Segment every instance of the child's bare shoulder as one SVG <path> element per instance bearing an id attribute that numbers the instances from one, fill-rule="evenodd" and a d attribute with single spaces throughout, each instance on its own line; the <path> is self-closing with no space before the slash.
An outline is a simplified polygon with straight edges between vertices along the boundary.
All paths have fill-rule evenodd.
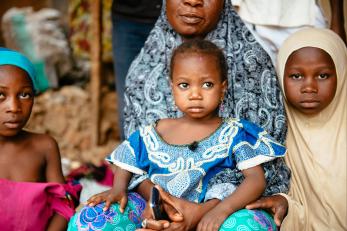
<path id="1" fill-rule="evenodd" d="M 58 145 L 55 139 L 51 136 L 47 134 L 35 133 L 31 132 L 27 132 L 29 140 L 34 150 L 41 152 L 45 154 L 56 153 L 58 149 Z"/>

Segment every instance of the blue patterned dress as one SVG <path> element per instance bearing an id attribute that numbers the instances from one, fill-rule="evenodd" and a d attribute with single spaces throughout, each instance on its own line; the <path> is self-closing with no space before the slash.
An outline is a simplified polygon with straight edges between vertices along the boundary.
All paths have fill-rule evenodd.
<path id="1" fill-rule="evenodd" d="M 143 127 L 134 133 L 107 157 L 108 161 L 135 174 L 143 175 L 172 195 L 194 202 L 200 202 L 214 198 L 222 199 L 230 194 L 233 190 L 223 188 L 219 184 L 209 185 L 210 180 L 224 169 L 231 169 L 236 168 L 243 170 L 272 160 L 277 157 L 282 157 L 287 149 L 268 135 L 263 129 L 248 121 L 236 119 L 224 119 L 223 123 L 217 128 L 215 132 L 206 138 L 199 141 L 195 150 L 189 149 L 189 145 L 174 145 L 166 143 L 156 131 L 155 124 Z M 139 195 L 130 193 L 129 202 L 125 214 L 119 214 L 118 205 L 113 205 L 107 215 L 102 211 L 100 205 L 99 213 L 95 207 L 86 207 L 71 220 L 69 230 L 110 230 L 105 227 L 117 227 L 117 230 L 132 230 L 140 226 L 140 218 L 145 202 L 139 199 Z M 240 210 L 229 217 L 224 223 L 220 230 L 234 230 L 229 227 L 242 227 L 246 224 L 255 226 L 254 230 L 275 230 L 276 228 L 271 217 L 263 211 Z M 101 219 L 103 228 L 91 229 Z M 131 182 L 130 189 L 138 185 L 141 181 Z M 219 193 L 222 188 L 224 193 Z"/>
<path id="2" fill-rule="evenodd" d="M 233 119 L 225 119 L 216 131 L 208 137 L 199 141 L 196 150 L 189 149 L 188 145 L 174 145 L 166 143 L 156 131 L 155 125 L 144 126 L 130 136 L 128 140 L 123 142 L 107 159 L 110 162 L 133 173 L 141 175 L 147 175 L 153 183 L 160 185 L 163 189 L 174 196 L 186 199 L 195 202 L 203 202 L 205 197 L 209 180 L 223 169 L 227 168 L 232 169 L 237 168 L 241 170 L 249 168 L 271 160 L 276 157 L 283 156 L 285 152 L 285 148 L 271 137 L 261 128 L 252 123 L 245 120 Z"/>

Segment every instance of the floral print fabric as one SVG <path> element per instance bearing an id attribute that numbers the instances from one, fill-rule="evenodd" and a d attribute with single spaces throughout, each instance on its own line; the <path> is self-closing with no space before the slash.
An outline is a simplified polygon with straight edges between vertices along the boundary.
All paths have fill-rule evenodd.
<path id="1" fill-rule="evenodd" d="M 126 231 L 134 230 L 141 227 L 141 223 L 142 219 L 141 216 L 145 207 L 146 202 L 139 194 L 135 193 L 129 193 L 128 198 L 128 203 L 126 208 L 123 214 L 119 212 L 119 205 L 116 203 L 111 205 L 108 211 L 103 211 L 104 203 L 99 204 L 93 207 L 87 206 L 83 207 L 82 210 L 75 214 L 71 219 L 69 223 L 68 231 L 78 230 L 85 231 L 93 231 L 102 230 L 106 231 L 111 230 L 115 230 L 119 231 L 128 230 Z"/>

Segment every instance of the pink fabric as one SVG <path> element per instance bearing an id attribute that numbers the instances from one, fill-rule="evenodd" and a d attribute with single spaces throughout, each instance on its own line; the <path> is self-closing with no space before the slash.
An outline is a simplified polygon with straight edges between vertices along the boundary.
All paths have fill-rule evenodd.
<path id="1" fill-rule="evenodd" d="M 54 212 L 59 214 L 69 220 L 74 213 L 74 207 L 72 202 L 67 199 L 66 192 L 69 191 L 72 196 L 78 195 L 77 191 L 81 190 L 81 185 L 67 185 L 56 183 L 16 182 L 4 179 L 0 179 L 0 196 L 1 200 L 0 209 L 0 229 L 3 231 L 11 231 L 15 230 L 28 231 L 40 231 L 46 230 L 47 223 Z"/>
<path id="2" fill-rule="evenodd" d="M 110 164 L 105 164 L 106 169 L 105 170 L 105 175 L 103 179 L 98 182 L 99 183 L 103 185 L 110 186 L 112 187 L 113 183 L 113 181 L 114 175 L 112 170 L 109 165 Z"/>

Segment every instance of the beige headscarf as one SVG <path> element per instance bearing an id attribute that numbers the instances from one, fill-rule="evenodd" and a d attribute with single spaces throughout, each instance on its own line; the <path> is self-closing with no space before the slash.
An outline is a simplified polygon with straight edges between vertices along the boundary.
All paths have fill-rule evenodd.
<path id="1" fill-rule="evenodd" d="M 283 91 L 283 78 L 286 61 L 291 53 L 303 47 L 316 47 L 324 50 L 330 55 L 334 62 L 337 74 L 337 87 L 336 94 L 330 105 L 318 114 L 313 116 L 304 115 L 290 105 L 286 100 L 285 105 L 288 118 L 288 132 L 286 144 L 288 149 L 288 154 L 286 158 L 287 163 L 292 170 L 292 178 L 290 196 L 301 205 L 301 209 L 296 208 L 291 211 L 291 201 L 290 201 L 288 215 L 283 224 L 282 230 L 347 230 L 346 200 L 347 196 L 346 192 L 347 184 L 346 170 L 347 140 L 347 86 L 347 49 L 342 40 L 333 32 L 327 29 L 320 29 L 310 28 L 299 31 L 288 38 L 280 49 L 278 57 L 278 71 L 281 85 Z M 298 216 L 302 216 L 298 219 L 306 224 L 302 227 L 297 226 Z"/>

